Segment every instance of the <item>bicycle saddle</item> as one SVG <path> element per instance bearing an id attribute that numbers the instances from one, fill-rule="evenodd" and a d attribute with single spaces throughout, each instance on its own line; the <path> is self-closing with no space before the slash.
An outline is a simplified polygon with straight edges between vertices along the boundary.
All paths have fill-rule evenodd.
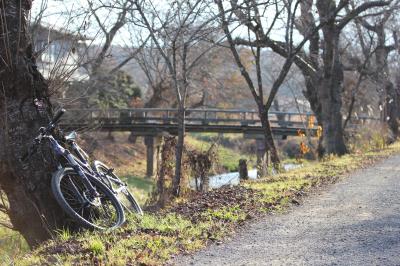
<path id="1" fill-rule="evenodd" d="M 70 132 L 67 136 L 66 134 L 65 139 L 67 141 L 75 141 L 77 138 L 77 133 L 74 131 Z"/>

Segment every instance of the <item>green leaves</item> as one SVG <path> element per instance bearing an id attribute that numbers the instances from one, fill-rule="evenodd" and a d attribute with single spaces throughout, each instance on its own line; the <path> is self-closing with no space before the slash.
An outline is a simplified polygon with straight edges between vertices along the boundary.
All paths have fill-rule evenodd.
<path id="1" fill-rule="evenodd" d="M 123 71 L 118 71 L 110 76 L 102 77 L 102 82 L 100 82 L 96 89 L 96 95 L 93 101 L 95 104 L 102 108 L 126 108 L 130 107 L 130 103 L 137 98 L 141 98 L 142 95 L 140 87 L 137 85 L 135 83 L 130 75 Z"/>

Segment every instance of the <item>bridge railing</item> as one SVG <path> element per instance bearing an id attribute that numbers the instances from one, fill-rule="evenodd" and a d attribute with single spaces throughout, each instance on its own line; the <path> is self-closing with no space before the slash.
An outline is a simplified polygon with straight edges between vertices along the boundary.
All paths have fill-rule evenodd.
<path id="1" fill-rule="evenodd" d="M 114 125 L 152 124 L 177 124 L 177 118 L 178 110 L 173 108 L 137 108 L 133 109 L 109 109 L 105 110 L 99 109 L 69 109 L 64 118 L 62 123 L 70 125 L 83 126 L 96 126 L 107 125 L 111 127 Z M 255 126 L 260 126 L 260 120 L 257 111 L 253 110 L 237 109 L 186 109 L 186 115 L 185 120 L 187 124 L 208 125 Z M 269 116 L 270 122 L 272 127 L 295 128 L 316 128 L 317 122 L 312 113 L 284 112 L 280 112 L 270 111 Z M 369 120 L 376 120 L 376 118 L 361 116 L 352 120 L 352 125 L 356 126 L 364 123 Z"/>
<path id="2" fill-rule="evenodd" d="M 109 109 L 105 110 L 99 109 L 69 109 L 64 118 L 64 123 L 73 124 L 100 124 L 98 123 L 117 124 L 148 123 L 158 123 L 162 124 L 169 123 L 173 124 L 177 122 L 177 118 L 178 110 L 173 108 L 138 108 L 134 109 Z M 257 111 L 253 110 L 235 109 L 186 109 L 185 122 L 195 124 L 216 124 L 251 125 L 260 125 L 260 120 Z M 284 112 L 269 112 L 269 116 L 271 124 L 277 124 L 283 126 L 305 125 L 314 114 L 310 113 Z"/>

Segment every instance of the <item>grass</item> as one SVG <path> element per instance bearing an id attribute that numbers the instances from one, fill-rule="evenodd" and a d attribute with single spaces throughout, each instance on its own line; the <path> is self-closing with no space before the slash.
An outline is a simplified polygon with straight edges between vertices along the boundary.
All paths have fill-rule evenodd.
<path id="1" fill-rule="evenodd" d="M 240 207 L 240 205 L 235 205 L 235 206 L 219 208 L 220 209 L 209 209 L 202 213 L 202 216 L 207 219 L 211 221 L 214 220 L 221 220 L 223 221 L 236 223 L 242 221 L 246 220 L 246 214 Z"/>
<path id="2" fill-rule="evenodd" d="M 105 149 L 96 151 L 96 157 L 107 164 L 116 168 L 116 172 L 123 180 L 127 182 L 136 199 L 143 205 L 148 198 L 149 194 L 153 189 L 155 185 L 155 180 L 152 178 L 145 178 L 145 168 L 146 163 L 144 154 L 133 155 L 137 149 L 133 144 L 123 142 L 129 137 L 125 134 L 120 134 L 114 133 L 116 140 L 115 142 L 105 142 Z M 218 163 L 221 167 L 222 172 L 230 172 L 237 171 L 238 167 L 238 163 L 240 159 L 246 159 L 250 162 L 255 160 L 248 155 L 240 155 L 238 151 L 220 145 L 218 148 Z M 186 140 L 187 145 L 192 148 L 204 151 L 209 149 L 213 140 L 216 136 L 216 134 L 200 133 L 202 134 L 187 135 Z M 238 138 L 233 134 L 225 134 L 224 137 L 230 139 Z M 107 153 L 103 154 L 105 150 Z M 135 159 L 129 159 L 133 157 Z"/>
<path id="3" fill-rule="evenodd" d="M 25 240 L 16 232 L 4 227 L 0 227 L 0 265 L 11 265 L 15 258 L 27 252 L 29 248 Z"/>
<path id="4" fill-rule="evenodd" d="M 92 253 L 94 256 L 98 256 L 101 255 L 105 253 L 105 246 L 102 241 L 103 240 L 97 239 L 92 239 L 87 242 L 87 247 L 88 251 Z"/>
<path id="5" fill-rule="evenodd" d="M 379 151 L 371 151 L 366 153 L 327 158 L 321 162 L 307 163 L 305 167 L 253 182 L 249 181 L 245 183 L 240 187 L 204 194 L 202 198 L 188 199 L 172 206 L 159 213 L 147 213 L 141 218 L 130 216 L 125 227 L 111 232 L 86 232 L 66 238 L 61 235 L 56 239 L 50 241 L 25 256 L 15 260 L 15 265 L 66 265 L 71 264 L 88 265 L 121 265 L 134 264 L 157 265 L 165 263 L 175 254 L 192 252 L 205 246 L 211 241 L 218 241 L 233 233 L 236 227 L 252 217 L 271 212 L 279 212 L 289 204 L 296 201 L 300 195 L 306 193 L 314 187 L 333 182 L 345 177 L 348 172 L 363 167 L 392 154 L 400 152 L 400 144 L 397 143 Z M 240 200 L 230 200 L 229 195 L 234 195 L 242 193 Z M 228 193 L 226 198 L 218 198 L 219 193 Z"/>
<path id="6" fill-rule="evenodd" d="M 144 178 L 145 168 L 145 157 L 140 154 L 134 156 L 134 151 L 138 149 L 133 144 L 127 144 L 122 141 L 127 138 L 126 134 L 121 136 L 115 133 L 117 139 L 116 143 L 111 143 L 105 142 L 106 148 L 103 150 L 107 151 L 107 157 L 100 151 L 97 152 L 97 158 L 103 161 L 110 166 L 116 166 L 116 172 L 123 180 L 127 182 L 133 194 L 140 204 L 143 206 L 147 200 L 154 187 L 154 179 Z M 25 241 L 17 232 L 1 227 L 0 228 L 0 265 L 7 264 L 17 256 L 26 253 L 29 249 Z M 218 150 L 218 162 L 228 171 L 233 171 L 237 169 L 239 159 L 244 158 L 250 160 L 250 156 L 240 156 L 238 152 L 232 149 L 220 146 Z M 186 140 L 194 148 L 205 150 L 209 148 L 211 144 L 207 139 L 197 139 L 189 135 Z M 76 238 L 76 236 L 72 236 L 70 232 L 66 230 L 61 230 L 57 232 L 59 242 L 67 242 L 72 238 Z M 194 241 L 189 241 L 186 246 L 197 247 L 201 241 L 196 240 Z M 58 258 L 61 259 L 66 259 L 65 255 Z M 213 135 L 208 136 L 210 139 L 214 137 Z M 96 245 L 96 239 L 92 244 Z M 120 158 L 121 154 L 125 155 Z M 124 241 L 119 245 L 123 245 Z M 96 256 L 101 256 L 96 253 Z"/>

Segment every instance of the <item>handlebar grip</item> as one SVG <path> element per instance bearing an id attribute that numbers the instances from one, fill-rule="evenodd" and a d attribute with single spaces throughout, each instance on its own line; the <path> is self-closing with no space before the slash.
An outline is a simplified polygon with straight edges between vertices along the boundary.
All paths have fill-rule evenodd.
<path id="1" fill-rule="evenodd" d="M 56 114 L 54 116 L 51 122 L 51 124 L 56 124 L 64 113 L 66 112 L 66 110 L 62 108 L 63 109 L 58 110 Z"/>

